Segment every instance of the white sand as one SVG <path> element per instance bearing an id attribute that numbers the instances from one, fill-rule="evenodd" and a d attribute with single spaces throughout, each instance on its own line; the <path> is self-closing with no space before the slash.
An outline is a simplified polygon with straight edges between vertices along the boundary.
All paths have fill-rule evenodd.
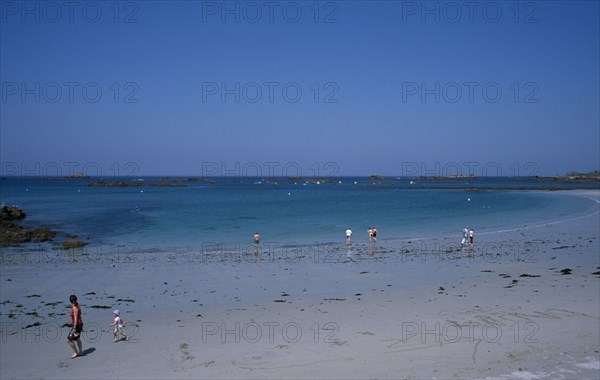
<path id="1" fill-rule="evenodd" d="M 94 257 L 56 253 L 4 255 L 0 268 L 1 378 L 263 378 L 600 378 L 600 276 L 591 274 L 600 270 L 600 219 L 597 207 L 586 216 L 567 217 L 562 222 L 477 237 L 475 254 L 469 257 L 469 251 L 445 252 L 461 239 L 432 239 L 421 245 L 408 244 L 409 253 L 380 245 L 374 257 L 366 245 L 356 244 L 349 250 L 342 244 L 316 253 L 262 255 L 259 262 L 251 255 L 241 257 L 215 254 L 210 260 L 193 252 L 165 255 L 117 252 L 106 252 Z M 71 360 L 67 344 L 68 296 L 73 292 L 79 296 L 86 331 L 83 341 L 87 356 Z M 121 309 L 131 341 L 112 343 L 111 308 Z M 579 194 L 598 199 L 598 191 Z M 571 274 L 560 274 L 566 268 L 573 270 Z M 39 321 L 40 325 L 24 328 Z"/>

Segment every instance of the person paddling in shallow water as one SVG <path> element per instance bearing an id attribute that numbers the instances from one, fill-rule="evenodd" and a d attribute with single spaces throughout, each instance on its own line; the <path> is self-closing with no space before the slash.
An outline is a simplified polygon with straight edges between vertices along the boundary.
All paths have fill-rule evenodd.
<path id="1" fill-rule="evenodd" d="M 81 316 L 81 309 L 78 304 L 76 295 L 71 295 L 69 299 L 72 307 L 70 315 L 71 319 L 72 328 L 67 338 L 67 342 L 73 351 L 74 352 L 71 358 L 75 358 L 79 356 L 83 356 L 83 351 L 81 339 L 81 334 L 83 327 L 83 322 Z"/>
<path id="2" fill-rule="evenodd" d="M 472 249 L 474 245 L 474 231 L 472 228 L 469 232 L 469 242 Z"/>

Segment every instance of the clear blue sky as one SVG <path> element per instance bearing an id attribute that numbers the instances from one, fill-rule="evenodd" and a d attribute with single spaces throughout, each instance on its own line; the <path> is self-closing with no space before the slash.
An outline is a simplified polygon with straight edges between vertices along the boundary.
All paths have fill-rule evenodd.
<path id="1" fill-rule="evenodd" d="M 599 1 L 517 2 L 263 2 L 168 2 L 154 1 L 120 2 L 16 2 L 3 0 L 0 26 L 2 101 L 0 105 L 2 174 L 68 174 L 74 170 L 100 168 L 103 175 L 221 175 L 225 171 L 255 175 L 257 164 L 265 174 L 313 174 L 366 175 L 450 174 L 456 167 L 482 175 L 564 174 L 568 170 L 588 171 L 600 168 Z"/>

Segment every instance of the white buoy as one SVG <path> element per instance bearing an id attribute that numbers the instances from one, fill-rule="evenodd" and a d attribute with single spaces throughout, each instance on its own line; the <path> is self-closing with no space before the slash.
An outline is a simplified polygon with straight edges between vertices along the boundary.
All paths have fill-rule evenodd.
<path id="1" fill-rule="evenodd" d="M 467 199 L 470 203 L 471 199 L 470 198 Z"/>

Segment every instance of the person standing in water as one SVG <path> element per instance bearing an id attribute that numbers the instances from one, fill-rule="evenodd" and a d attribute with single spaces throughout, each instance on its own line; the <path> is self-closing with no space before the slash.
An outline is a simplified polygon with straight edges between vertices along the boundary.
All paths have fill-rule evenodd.
<path id="1" fill-rule="evenodd" d="M 469 234 L 470 246 L 473 247 L 474 245 L 474 231 L 472 228 L 469 232 Z"/>
<path id="2" fill-rule="evenodd" d="M 463 230 L 463 238 L 461 242 L 461 246 L 464 246 L 467 242 L 467 240 L 469 236 L 469 230 L 467 225 Z"/>
<path id="3" fill-rule="evenodd" d="M 351 241 L 352 231 L 349 226 L 345 232 L 346 239 L 346 243 L 350 243 Z"/>
<path id="4" fill-rule="evenodd" d="M 254 233 L 253 239 L 255 246 L 255 253 L 256 257 L 258 257 L 260 253 L 260 239 L 261 237 L 259 233 L 257 232 Z"/>
<path id="5" fill-rule="evenodd" d="M 368 229 L 369 241 L 372 242 L 373 238 L 373 231 L 372 227 L 369 227 Z"/>
<path id="6" fill-rule="evenodd" d="M 372 229 L 372 237 L 374 242 L 378 241 L 377 240 L 377 230 L 374 226 Z"/>

